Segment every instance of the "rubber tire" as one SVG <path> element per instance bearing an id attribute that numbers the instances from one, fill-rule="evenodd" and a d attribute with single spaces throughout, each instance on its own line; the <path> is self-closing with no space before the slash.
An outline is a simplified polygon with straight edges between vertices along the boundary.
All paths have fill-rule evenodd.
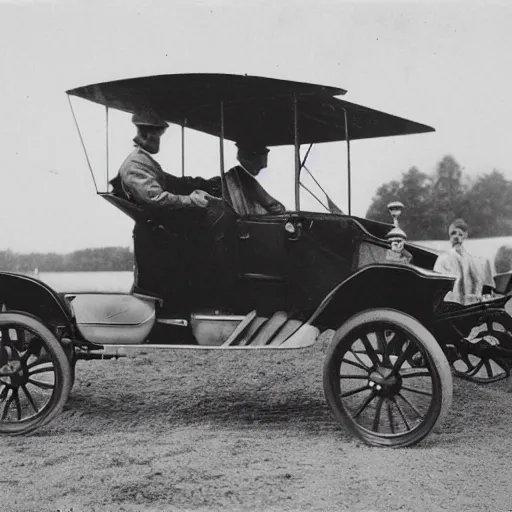
<path id="1" fill-rule="evenodd" d="M 336 419 L 342 424 L 346 425 L 350 431 L 371 446 L 400 448 L 415 445 L 425 438 L 431 431 L 440 426 L 451 406 L 453 390 L 452 374 L 446 356 L 434 337 L 425 327 L 414 318 L 398 310 L 382 308 L 363 311 L 353 316 L 342 325 L 335 333 L 325 356 L 323 372 L 323 381 L 325 397 Z M 440 382 L 439 390 L 440 402 L 431 404 L 432 411 L 422 424 L 413 430 L 400 436 L 391 437 L 384 437 L 360 428 L 353 420 L 351 416 L 344 408 L 339 393 L 339 372 L 340 368 L 337 356 L 347 348 L 345 341 L 348 335 L 354 330 L 367 323 L 378 321 L 393 323 L 416 339 L 423 348 L 429 360 L 431 371 L 437 375 Z"/>
<path id="2" fill-rule="evenodd" d="M 52 332 L 41 322 L 36 318 L 32 316 L 19 313 L 0 313 L 0 325 L 11 324 L 16 324 L 28 329 L 38 335 L 42 340 L 50 356 L 55 369 L 55 388 L 50 400 L 47 405 L 32 418 L 14 424 L 4 425 L 0 422 L 0 434 L 13 435 L 22 435 L 31 432 L 48 423 L 58 415 L 62 410 L 67 400 L 72 383 L 72 377 L 70 363 L 62 346 Z"/>

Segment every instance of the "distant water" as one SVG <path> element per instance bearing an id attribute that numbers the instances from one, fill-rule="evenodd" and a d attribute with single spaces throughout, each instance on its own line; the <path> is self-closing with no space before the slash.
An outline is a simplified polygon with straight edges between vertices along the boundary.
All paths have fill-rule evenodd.
<path id="1" fill-rule="evenodd" d="M 58 292 L 95 292 L 99 291 L 104 292 L 129 292 L 133 283 L 133 272 L 129 271 L 99 271 L 97 272 L 40 272 L 36 277 L 47 284 L 53 289 Z"/>
<path id="2" fill-rule="evenodd" d="M 40 272 L 37 277 L 58 292 L 94 292 L 98 291 L 105 292 L 118 292 L 129 293 L 133 283 L 133 272 L 129 271 L 115 272 Z M 483 239 L 468 239 L 465 243 L 467 250 L 475 256 L 488 259 L 494 267 L 494 258 L 500 246 L 505 245 L 512 247 L 512 237 L 496 237 Z M 442 241 L 418 241 L 413 243 L 422 245 L 435 251 L 440 252 L 449 249 L 449 243 L 446 239 Z"/>

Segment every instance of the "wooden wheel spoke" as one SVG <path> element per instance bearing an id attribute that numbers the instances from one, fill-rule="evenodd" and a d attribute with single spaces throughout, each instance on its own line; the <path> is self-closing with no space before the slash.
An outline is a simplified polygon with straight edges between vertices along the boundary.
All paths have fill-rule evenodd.
<path id="1" fill-rule="evenodd" d="M 346 392 L 341 394 L 341 398 L 345 398 L 361 392 L 370 388 L 368 387 L 370 386 L 366 385 Z"/>
<path id="2" fill-rule="evenodd" d="M 353 418 L 357 418 L 367 407 L 374 398 L 375 398 L 376 394 L 372 391 L 369 396 L 365 398 L 356 412 L 353 416 Z"/>
<path id="3" fill-rule="evenodd" d="M 21 358 L 22 361 L 25 362 L 28 360 L 31 355 L 37 356 L 36 355 L 33 351 L 34 347 L 32 341 Z M 26 366 L 29 368 L 38 364 L 43 364 L 39 361 L 38 357 L 37 360 Z"/>
<path id="4" fill-rule="evenodd" d="M 7 417 L 10 406 L 13 400 L 14 394 L 14 392 L 12 392 L 10 397 L 6 401 L 2 409 L 2 413 L 0 417 L 0 421 L 3 421 Z"/>
<path id="5" fill-rule="evenodd" d="M 423 416 L 413 404 L 405 397 L 400 393 L 398 393 L 398 395 L 414 412 L 417 416 L 419 418 L 423 418 Z"/>
<path id="6" fill-rule="evenodd" d="M 403 372 L 401 375 L 402 379 L 418 377 L 432 377 L 431 373 L 427 370 L 428 371 L 423 371 L 407 373 L 404 374 Z"/>
<path id="7" fill-rule="evenodd" d="M 31 371 L 29 371 L 29 375 L 31 376 L 37 374 L 50 372 L 55 373 L 55 370 L 53 366 L 49 367 L 41 368 Z"/>
<path id="8" fill-rule="evenodd" d="M 470 370 L 467 372 L 466 373 L 467 375 L 472 377 L 478 373 L 484 365 L 485 364 L 485 360 L 483 358 L 475 365 L 473 365 L 470 361 L 471 366 Z"/>
<path id="9" fill-rule="evenodd" d="M 460 374 L 469 377 L 471 377 L 478 373 L 484 364 L 484 360 L 480 359 L 475 365 L 470 359 L 467 353 L 461 353 L 460 356 L 460 360 L 462 360 L 467 367 L 467 370 L 455 370 Z"/>
<path id="10" fill-rule="evenodd" d="M 39 410 L 36 405 L 34 400 L 31 394 L 25 385 L 22 385 L 21 387 L 29 402 L 36 413 L 40 411 Z"/>
<path id="11" fill-rule="evenodd" d="M 491 377 L 494 375 L 493 372 L 492 367 L 489 360 L 485 360 L 484 362 L 485 368 L 487 372 L 487 376 L 490 377 Z"/>
<path id="12" fill-rule="evenodd" d="M 419 394 L 421 395 L 433 397 L 431 392 L 424 391 L 410 386 L 403 386 L 403 384 L 401 389 L 404 390 Z"/>
<path id="13" fill-rule="evenodd" d="M 405 416 L 403 411 L 398 403 L 394 397 L 393 396 L 392 400 L 396 407 L 408 431 L 409 430 L 410 432 L 411 428 Z"/>
<path id="14" fill-rule="evenodd" d="M 452 372 L 446 355 L 452 356 L 452 351 L 444 351 L 428 328 L 415 318 L 398 310 L 383 308 L 374 308 L 356 313 L 339 327 L 326 354 L 323 369 L 324 392 L 328 403 L 338 421 L 345 424 L 368 445 L 384 447 L 408 447 L 419 443 L 429 435 L 434 427 L 442 422 L 450 406 L 452 390 Z"/>
<path id="15" fill-rule="evenodd" d="M 367 334 L 365 333 L 360 339 L 364 346 L 367 354 L 370 359 L 375 367 L 379 366 L 380 362 L 377 354 L 369 339 L 368 338 Z"/>
<path id="16" fill-rule="evenodd" d="M 463 353 L 461 354 L 460 355 L 460 359 L 466 364 L 468 368 L 468 372 L 471 371 L 474 367 L 474 365 L 469 358 L 467 353 Z"/>
<path id="17" fill-rule="evenodd" d="M 384 396 L 380 396 L 376 406 L 376 409 L 374 418 L 372 428 L 375 432 L 379 431 L 380 418 L 382 406 L 384 401 Z"/>
<path id="18" fill-rule="evenodd" d="M 393 402 L 388 399 L 387 402 L 387 409 L 388 421 L 389 419 L 391 433 L 394 434 L 395 432 L 394 422 L 394 418 L 392 410 L 392 404 Z"/>
<path id="19" fill-rule="evenodd" d="M 392 369 L 392 373 L 396 375 L 400 370 L 405 361 L 414 354 L 417 350 L 410 340 L 407 340 L 405 348 L 402 352 L 398 357 L 394 364 Z"/>
<path id="20" fill-rule="evenodd" d="M 51 326 L 46 325 L 33 315 L 15 311 L 1 311 L 0 320 L 1 346 L 7 345 L 7 355 L 13 370 L 9 378 L 0 378 L 0 434 L 17 435 L 28 433 L 51 421 L 62 411 L 72 384 L 72 367 L 66 357 L 66 349 L 59 340 L 59 332 Z"/>
<path id="21" fill-rule="evenodd" d="M 27 382 L 43 389 L 52 389 L 55 387 L 54 384 L 52 384 L 36 380 L 30 379 Z"/>
<path id="22" fill-rule="evenodd" d="M 34 367 L 39 365 L 51 363 L 51 361 L 49 360 L 41 360 L 40 356 L 37 356 L 37 359 L 29 364 L 27 365 L 27 369 L 30 369 Z M 34 355 L 35 357 L 35 354 L 31 354 L 29 355 Z"/>
<path id="23" fill-rule="evenodd" d="M 357 353 L 351 350 L 350 353 L 356 358 L 360 365 L 362 365 L 363 369 L 366 371 L 370 372 L 371 370 L 372 369 L 368 366 L 366 364 L 360 357 Z"/>
<path id="24" fill-rule="evenodd" d="M 384 333 L 384 332 L 379 330 L 374 334 L 376 334 L 379 347 L 382 352 L 382 358 L 383 358 L 382 362 L 385 366 L 390 365 L 389 350 L 389 345 L 386 340 Z"/>
<path id="25" fill-rule="evenodd" d="M 21 404 L 19 397 L 18 390 L 16 389 L 17 390 L 13 390 L 13 395 L 16 407 L 17 417 L 18 421 L 20 421 L 22 417 L 22 413 Z"/>
<path id="26" fill-rule="evenodd" d="M 351 365 L 364 371 L 369 372 L 369 368 L 358 363 L 354 361 L 352 361 L 344 358 L 341 360 L 343 364 L 344 363 Z"/>

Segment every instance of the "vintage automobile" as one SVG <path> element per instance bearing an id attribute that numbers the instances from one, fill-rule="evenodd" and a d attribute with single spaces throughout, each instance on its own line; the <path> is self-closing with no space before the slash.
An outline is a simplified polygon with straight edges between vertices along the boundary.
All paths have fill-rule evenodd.
<path id="1" fill-rule="evenodd" d="M 26 434 L 54 419 L 63 408 L 73 383 L 75 360 L 116 356 L 124 350 L 170 349 L 227 350 L 249 351 L 299 349 L 312 346 L 327 328 L 336 331 L 325 356 L 323 381 L 326 399 L 336 419 L 370 445 L 400 447 L 415 445 L 441 424 L 450 407 L 452 396 L 452 373 L 449 361 L 468 361 L 458 373 L 470 377 L 493 359 L 507 355 L 509 318 L 504 309 L 507 295 L 468 307 L 445 308 L 444 297 L 453 286 L 454 278 L 432 271 L 436 254 L 417 245 L 405 244 L 413 262 L 405 264 L 387 259 L 390 244 L 386 237 L 393 225 L 352 216 L 349 202 L 348 214 L 343 214 L 326 193 L 326 213 L 302 211 L 300 201 L 301 182 L 309 151 L 301 157 L 301 149 L 322 143 L 344 141 L 347 146 L 348 189 L 350 198 L 350 144 L 352 140 L 430 132 L 431 127 L 339 99 L 346 91 L 338 88 L 259 77 L 216 74 L 181 74 L 127 79 L 81 87 L 68 91 L 68 98 L 79 97 L 107 108 L 129 113 L 150 109 L 169 122 L 219 138 L 221 196 L 200 220 L 207 258 L 192 259 L 199 267 L 190 269 L 216 278 L 195 280 L 189 311 L 178 313 L 166 305 L 166 298 L 135 286 L 130 294 L 98 293 L 58 293 L 36 278 L 7 272 L 0 272 L 0 433 Z M 257 136 L 267 147 L 288 146 L 294 150 L 295 209 L 275 214 L 246 215 L 233 207 L 224 167 L 224 144 Z M 98 194 L 137 222 L 172 240 L 173 232 L 164 219 L 116 193 L 97 190 Z M 483 319 L 489 326 L 476 343 L 466 340 L 468 332 Z M 492 334 L 494 343 L 484 341 Z"/>

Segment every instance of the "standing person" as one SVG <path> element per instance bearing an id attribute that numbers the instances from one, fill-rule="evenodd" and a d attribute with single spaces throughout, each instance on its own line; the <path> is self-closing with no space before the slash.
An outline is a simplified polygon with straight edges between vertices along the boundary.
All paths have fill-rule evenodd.
<path id="1" fill-rule="evenodd" d="M 259 183 L 256 178 L 262 169 L 267 167 L 269 149 L 263 144 L 253 141 L 241 141 L 236 144 L 238 149 L 237 154 L 238 165 L 230 169 L 225 175 L 227 187 L 232 205 L 236 212 L 242 216 L 247 215 L 270 214 L 281 213 L 286 211 L 284 205 L 270 195 Z"/>
<path id="2" fill-rule="evenodd" d="M 463 245 L 468 236 L 468 227 L 465 221 L 459 218 L 454 220 L 450 225 L 448 231 L 451 245 L 451 249 L 442 254 L 438 257 L 434 266 L 434 271 L 446 274 L 450 274 L 456 276 L 453 290 L 446 295 L 445 300 L 449 302 L 455 302 L 461 304 L 470 304 L 479 301 L 482 296 L 482 290 L 484 285 L 493 286 L 492 272 L 487 261 L 485 267 L 473 256 L 467 252 Z"/>
<path id="3" fill-rule="evenodd" d="M 135 148 L 121 165 L 118 176 L 111 181 L 115 194 L 122 196 L 142 207 L 156 222 L 151 225 L 144 221 L 136 222 L 133 233 L 134 241 L 135 271 L 134 292 L 160 295 L 164 300 L 167 309 L 177 314 L 187 313 L 194 289 L 191 285 L 196 270 L 195 266 L 194 253 L 199 259 L 202 249 L 198 243 L 201 231 L 204 227 L 205 211 L 215 197 L 203 189 L 207 187 L 212 194 L 220 195 L 220 183 L 219 179 L 207 180 L 200 178 L 179 178 L 165 173 L 160 165 L 153 157 L 160 150 L 160 140 L 169 125 L 155 113 L 146 111 L 132 115 L 132 121 L 138 130 L 134 140 Z M 158 227 L 158 223 L 165 227 L 165 231 Z"/>

